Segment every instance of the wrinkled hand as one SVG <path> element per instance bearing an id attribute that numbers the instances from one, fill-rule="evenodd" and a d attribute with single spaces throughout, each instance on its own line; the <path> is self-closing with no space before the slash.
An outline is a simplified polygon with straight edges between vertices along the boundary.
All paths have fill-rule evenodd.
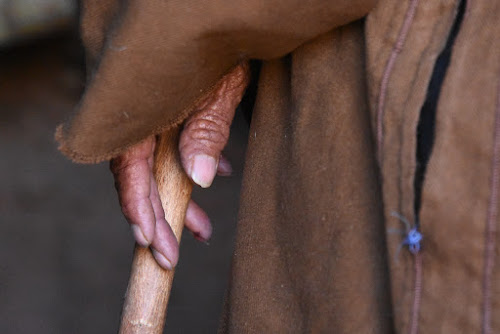
<path id="1" fill-rule="evenodd" d="M 144 247 L 150 246 L 157 262 L 166 269 L 172 269 L 178 261 L 178 243 L 166 220 L 152 170 L 154 161 L 155 137 L 151 136 L 143 141 L 133 146 L 120 156 L 111 161 L 110 167 L 115 179 L 115 183 L 123 213 L 131 226 L 134 237 L 138 244 Z M 248 64 L 240 64 L 218 82 L 212 93 L 198 104 L 193 114 L 186 122 L 180 136 L 179 148 L 182 165 L 187 174 L 195 183 L 204 188 L 209 188 L 216 174 L 224 176 L 230 175 L 232 171 L 231 164 L 220 154 L 228 140 L 230 127 L 236 108 L 242 97 L 249 80 Z M 198 240 L 207 241 L 211 238 L 212 228 L 208 216 L 198 205 L 191 200 L 186 211 L 185 225 Z"/>

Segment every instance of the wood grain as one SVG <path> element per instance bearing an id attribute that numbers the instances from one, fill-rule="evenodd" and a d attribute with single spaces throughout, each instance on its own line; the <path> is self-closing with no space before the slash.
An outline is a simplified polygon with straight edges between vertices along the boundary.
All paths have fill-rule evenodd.
<path id="1" fill-rule="evenodd" d="M 149 248 L 142 248 L 136 245 L 130 278 L 123 308 L 119 333 L 123 334 L 136 333 L 150 334 L 163 332 L 168 300 L 174 275 L 174 270 L 164 270 L 156 262 Z M 178 145 L 179 129 L 177 128 L 160 135 L 156 147 L 154 171 L 166 217 L 179 242 L 184 225 L 185 213 L 192 189 L 192 183 L 183 170 L 179 160 Z"/>

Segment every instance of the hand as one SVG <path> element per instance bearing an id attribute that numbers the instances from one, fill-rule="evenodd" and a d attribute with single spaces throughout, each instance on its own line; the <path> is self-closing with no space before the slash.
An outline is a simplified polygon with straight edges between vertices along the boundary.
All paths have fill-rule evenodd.
<path id="1" fill-rule="evenodd" d="M 165 218 L 156 183 L 152 170 L 154 161 L 155 137 L 150 136 L 111 161 L 110 168 L 114 176 L 122 212 L 131 226 L 134 237 L 138 244 L 144 247 L 150 246 L 157 262 L 166 269 L 172 269 L 178 261 L 178 243 Z M 220 154 L 228 140 L 230 127 L 236 108 L 242 97 L 249 80 L 248 63 L 237 66 L 220 80 L 211 94 L 197 105 L 193 114 L 188 118 L 180 135 L 179 149 L 182 164 L 187 174 L 195 183 L 204 188 L 209 188 L 216 174 L 224 176 L 230 175 L 232 171 L 230 163 Z M 185 225 L 199 241 L 207 241 L 211 238 L 212 228 L 208 216 L 198 205 L 191 200 L 188 205 L 186 214 Z"/>

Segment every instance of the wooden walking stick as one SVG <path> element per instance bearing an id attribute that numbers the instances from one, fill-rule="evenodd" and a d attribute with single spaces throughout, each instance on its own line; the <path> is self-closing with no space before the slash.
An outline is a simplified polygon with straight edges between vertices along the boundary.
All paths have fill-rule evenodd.
<path id="1" fill-rule="evenodd" d="M 130 278 L 123 308 L 119 334 L 138 333 L 150 334 L 163 332 L 167 306 L 175 270 L 164 270 L 156 262 L 149 248 L 143 248 L 136 245 Z M 178 149 L 179 128 L 174 128 L 161 135 L 156 145 L 154 172 L 162 204 L 165 211 L 165 216 L 179 242 L 184 225 L 185 214 L 192 189 L 192 183 L 184 171 L 180 163 Z"/>

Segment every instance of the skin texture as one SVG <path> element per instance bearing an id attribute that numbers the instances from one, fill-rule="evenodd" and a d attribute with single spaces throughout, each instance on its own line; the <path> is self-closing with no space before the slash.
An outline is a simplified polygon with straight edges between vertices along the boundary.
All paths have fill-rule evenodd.
<path id="1" fill-rule="evenodd" d="M 184 169 L 195 184 L 207 189 L 212 183 L 216 174 L 223 176 L 231 176 L 232 169 L 228 160 L 223 157 L 221 153 L 228 141 L 231 123 L 237 106 L 240 102 L 249 80 L 249 71 L 247 62 L 235 67 L 218 82 L 210 95 L 196 105 L 193 112 L 186 122 L 180 136 L 179 149 L 182 164 Z M 114 176 L 122 212 L 131 226 L 134 237 L 138 244 L 144 247 L 150 246 L 158 263 L 166 269 L 172 269 L 178 261 L 178 244 L 165 218 L 152 170 L 154 161 L 155 137 L 150 136 L 111 161 L 110 168 Z M 206 242 L 211 238 L 212 226 L 206 213 L 195 202 L 190 201 L 187 209 L 185 225 L 193 234 L 196 239 Z"/>

